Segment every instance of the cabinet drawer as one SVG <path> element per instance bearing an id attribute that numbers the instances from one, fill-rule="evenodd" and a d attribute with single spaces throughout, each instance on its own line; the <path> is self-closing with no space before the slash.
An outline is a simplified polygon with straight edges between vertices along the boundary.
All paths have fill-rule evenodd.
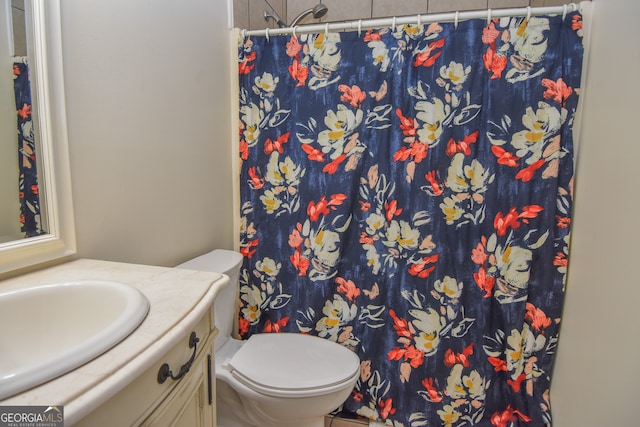
<path id="1" fill-rule="evenodd" d="M 203 317 L 193 329 L 185 334 L 174 347 L 143 373 L 122 390 L 76 424 L 80 427 L 94 427 L 131 426 L 141 424 L 156 408 L 182 381 L 186 381 L 191 373 L 191 371 L 180 380 L 174 380 L 168 377 L 161 385 L 158 381 L 158 373 L 164 363 L 168 364 L 173 374 L 177 375 L 183 365 L 193 357 L 199 360 L 203 357 L 203 353 L 211 353 L 213 340 L 218 331 L 213 328 L 211 310 Z M 194 357 L 194 348 L 189 348 L 189 338 L 193 330 L 199 339 L 196 345 L 196 351 Z"/>

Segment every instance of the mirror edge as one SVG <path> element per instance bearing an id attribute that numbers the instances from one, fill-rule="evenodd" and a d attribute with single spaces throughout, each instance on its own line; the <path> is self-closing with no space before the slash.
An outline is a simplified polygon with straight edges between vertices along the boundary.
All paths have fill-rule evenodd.
<path id="1" fill-rule="evenodd" d="M 32 9 L 33 59 L 35 67 L 30 74 L 36 78 L 32 86 L 35 90 L 38 113 L 37 122 L 40 132 L 40 180 L 45 193 L 44 198 L 49 234 L 10 242 L 0 245 L 0 275 L 25 268 L 71 256 L 76 253 L 76 246 L 69 157 L 62 52 L 60 4 L 59 0 L 31 0 Z"/>

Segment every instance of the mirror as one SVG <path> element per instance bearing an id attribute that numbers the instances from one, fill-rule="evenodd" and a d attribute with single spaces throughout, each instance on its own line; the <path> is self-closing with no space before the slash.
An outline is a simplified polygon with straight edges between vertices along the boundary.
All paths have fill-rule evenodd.
<path id="1" fill-rule="evenodd" d="M 0 238 L 0 274 L 75 254 L 75 238 L 73 222 L 64 94 L 59 0 L 0 0 L 0 19 L 8 25 L 0 25 L 0 39 L 3 69 L 9 74 L 12 69 L 20 74 L 27 69 L 13 66 L 14 55 L 21 57 L 18 44 L 14 43 L 14 29 L 23 26 L 26 42 L 26 55 L 32 108 L 25 107 L 22 98 L 16 96 L 13 83 L 0 78 L 0 113 L 9 125 L 0 119 L 0 129 L 10 128 L 10 132 L 0 132 L 0 171 L 0 236 L 8 236 Z M 20 219 L 20 199 L 24 200 L 25 190 L 34 190 L 36 194 L 31 194 L 27 207 L 37 225 L 25 231 Z M 26 156 L 29 168 L 37 171 L 37 185 L 22 177 L 19 162 L 22 156 Z M 24 22 L 10 20 L 14 9 L 24 9 Z M 3 103 L 13 95 L 13 105 L 7 106 Z M 23 108 L 16 109 L 16 99 L 20 99 Z"/>

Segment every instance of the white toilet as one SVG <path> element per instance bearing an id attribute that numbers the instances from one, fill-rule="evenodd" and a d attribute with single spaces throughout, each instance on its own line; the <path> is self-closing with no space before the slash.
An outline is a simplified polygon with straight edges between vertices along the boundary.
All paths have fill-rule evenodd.
<path id="1" fill-rule="evenodd" d="M 239 253 L 226 250 L 215 250 L 176 266 L 179 268 L 224 273 L 230 277 L 232 283 L 221 291 L 214 303 L 214 320 L 219 332 L 214 342 L 218 427 L 324 427 L 324 415 L 339 407 L 350 394 L 359 376 L 359 359 L 356 354 L 343 346 L 325 339 L 296 333 L 254 334 L 247 340 L 238 340 L 231 337 L 237 307 L 239 272 L 243 258 Z"/>

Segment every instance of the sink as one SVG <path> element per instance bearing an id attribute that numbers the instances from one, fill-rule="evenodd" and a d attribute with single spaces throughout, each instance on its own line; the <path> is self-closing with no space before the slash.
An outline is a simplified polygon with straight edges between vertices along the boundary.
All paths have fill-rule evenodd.
<path id="1" fill-rule="evenodd" d="M 0 293 L 0 400 L 7 398 L 57 377 L 74 369 L 102 354 L 123 340 L 141 324 L 149 311 L 149 301 L 138 289 L 119 282 L 96 280 L 82 280 L 43 285 Z"/>

